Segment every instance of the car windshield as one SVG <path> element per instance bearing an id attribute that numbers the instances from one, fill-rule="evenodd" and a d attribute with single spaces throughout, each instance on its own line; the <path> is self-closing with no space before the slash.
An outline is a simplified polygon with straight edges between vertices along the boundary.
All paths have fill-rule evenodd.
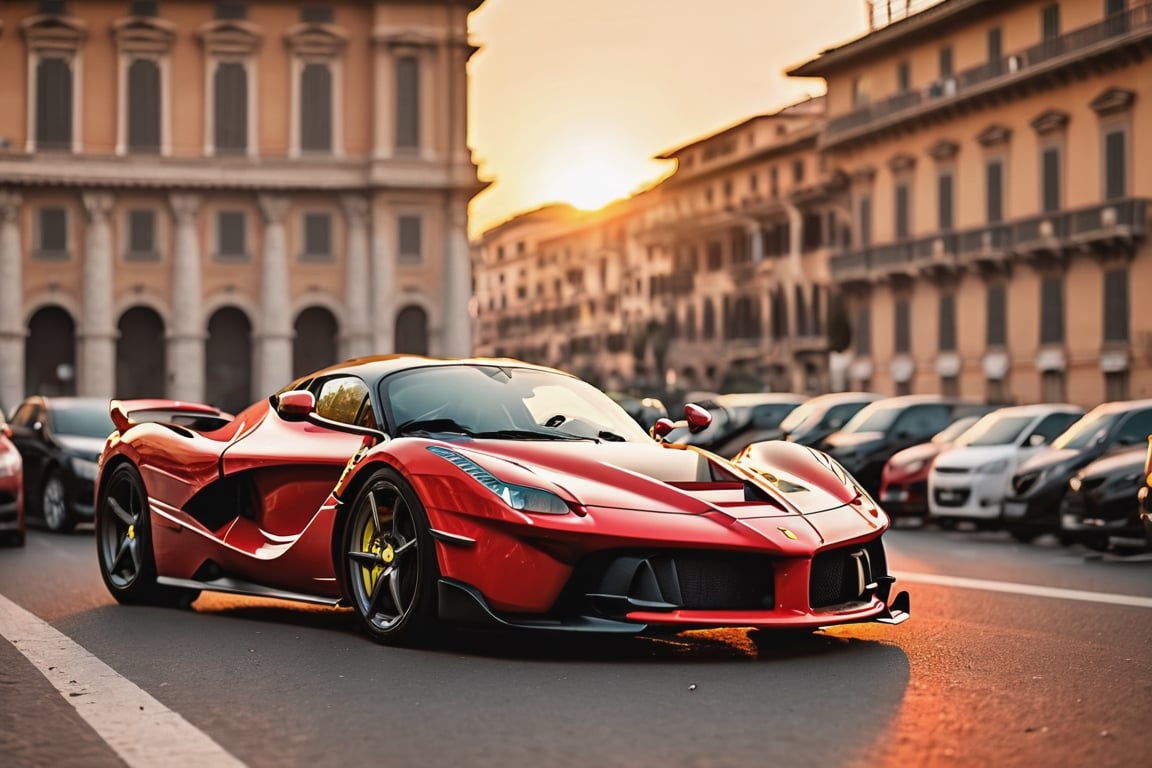
<path id="1" fill-rule="evenodd" d="M 889 406 L 874 404 L 865 407 L 859 412 L 842 428 L 842 432 L 885 432 L 904 411 L 905 405 Z"/>
<path id="2" fill-rule="evenodd" d="M 941 444 L 947 444 L 955 441 L 975 425 L 978 420 L 979 416 L 969 416 L 958 419 L 932 437 L 931 442 Z"/>
<path id="3" fill-rule="evenodd" d="M 1067 449 L 1080 450 L 1090 446 L 1098 437 L 1102 437 L 1120 418 L 1123 414 L 1119 412 L 1104 413 L 1094 412 L 1086 415 L 1076 422 L 1052 442 L 1052 448 L 1057 449 Z"/>
<path id="4" fill-rule="evenodd" d="M 780 423 L 780 428 L 785 432 L 794 432 L 810 418 L 818 415 L 819 407 L 809 402 L 800 405 L 790 412 Z"/>
<path id="5" fill-rule="evenodd" d="M 592 385 L 571 376 L 552 371 L 497 365 L 448 365 L 416 368 L 386 378 L 383 383 L 383 400 L 390 411 L 394 434 L 399 435 L 420 431 L 468 434 L 477 437 L 505 439 L 592 439 L 612 441 L 650 442 L 651 438 L 616 402 Z"/>
<path id="6" fill-rule="evenodd" d="M 1010 416 L 998 415 L 993 413 L 985 416 L 956 441 L 957 445 L 976 446 L 987 446 L 1010 445 L 1016 442 L 1027 427 L 1036 419 L 1032 416 Z"/>
<path id="7" fill-rule="evenodd" d="M 116 429 L 110 417 L 109 408 L 105 405 L 87 407 L 75 406 L 50 409 L 51 431 L 59 435 L 100 438 L 105 438 Z"/>

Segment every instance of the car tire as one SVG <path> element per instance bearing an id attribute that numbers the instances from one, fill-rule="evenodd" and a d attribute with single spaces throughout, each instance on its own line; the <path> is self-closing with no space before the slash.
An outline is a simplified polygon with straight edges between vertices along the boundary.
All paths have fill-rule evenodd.
<path id="1" fill-rule="evenodd" d="M 376 642 L 400 645 L 417 645 L 425 643 L 436 633 L 438 620 L 436 595 L 439 572 L 434 544 L 423 505 L 408 483 L 394 470 L 384 468 L 374 472 L 356 495 L 344 527 L 341 547 L 348 597 L 365 632 Z"/>
<path id="2" fill-rule="evenodd" d="M 151 535 L 150 515 L 147 495 L 139 471 L 131 464 L 122 464 L 114 469 L 101 485 L 101 495 L 97 500 L 95 523 L 99 565 L 104 583 L 114 598 L 122 604 L 136 604 L 187 607 L 199 596 L 199 590 L 167 586 L 157 583 L 157 572 Z"/>
<path id="3" fill-rule="evenodd" d="M 62 474 L 58 469 L 51 469 L 47 473 L 41 487 L 40 512 L 45 525 L 48 530 L 55 533 L 70 533 L 75 527 L 77 522 L 75 514 L 68 502 L 66 490 Z"/>
<path id="4" fill-rule="evenodd" d="M 1017 542 L 1026 544 L 1032 542 L 1037 538 L 1038 534 L 1036 531 L 1029 529 L 1023 529 L 1015 528 L 1009 530 L 1011 538 Z"/>

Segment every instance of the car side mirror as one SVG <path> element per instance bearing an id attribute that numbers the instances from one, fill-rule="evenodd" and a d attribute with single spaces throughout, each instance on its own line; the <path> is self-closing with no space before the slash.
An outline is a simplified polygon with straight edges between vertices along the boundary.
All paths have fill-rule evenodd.
<path id="1" fill-rule="evenodd" d="M 1035 433 L 1030 435 L 1027 441 L 1027 445 L 1030 447 L 1037 447 L 1045 445 L 1048 441 L 1042 434 Z"/>
<path id="2" fill-rule="evenodd" d="M 689 403 L 685 405 L 684 411 L 690 434 L 696 434 L 704 430 L 712 423 L 712 413 L 707 409 L 694 403 Z"/>
<path id="3" fill-rule="evenodd" d="M 279 416 L 286 421 L 305 421 L 315 409 L 316 403 L 315 397 L 312 392 L 305 390 L 292 390 L 278 395 L 276 403 L 276 411 Z"/>
<path id="4" fill-rule="evenodd" d="M 667 435 L 671 432 L 674 427 L 674 423 L 669 419 L 665 417 L 661 417 L 656 421 L 651 429 L 651 435 L 655 438 L 662 441 L 666 439 Z"/>

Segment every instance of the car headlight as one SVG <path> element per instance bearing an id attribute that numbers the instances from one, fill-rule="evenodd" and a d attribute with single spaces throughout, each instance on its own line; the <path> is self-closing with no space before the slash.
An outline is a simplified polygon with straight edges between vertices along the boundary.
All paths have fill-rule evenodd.
<path id="1" fill-rule="evenodd" d="M 91 481 L 96 479 L 98 468 L 97 462 L 77 457 L 71 457 L 69 461 L 73 474 L 78 478 Z"/>
<path id="2" fill-rule="evenodd" d="M 0 453 L 0 477 L 14 476 L 20 473 L 22 469 L 22 461 L 19 453 L 13 450 Z"/>
<path id="3" fill-rule="evenodd" d="M 562 515 L 570 512 L 567 503 L 557 495 L 546 490 L 504 482 L 472 460 L 454 451 L 438 446 L 429 446 L 428 450 L 453 464 L 498 496 L 510 507 L 518 511 L 542 514 Z"/>
<path id="4" fill-rule="evenodd" d="M 998 474 L 1003 472 L 1007 469 L 1008 465 L 1007 459 L 1000 459 L 983 464 L 977 467 L 975 471 L 980 474 Z"/>

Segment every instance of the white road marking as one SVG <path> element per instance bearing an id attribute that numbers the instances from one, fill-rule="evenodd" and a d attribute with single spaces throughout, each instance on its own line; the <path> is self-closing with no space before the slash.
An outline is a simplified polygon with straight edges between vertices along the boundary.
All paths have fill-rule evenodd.
<path id="1" fill-rule="evenodd" d="M 1152 598 L 1099 592 L 1075 590 L 1006 582 L 984 580 L 925 573 L 893 572 L 898 584 L 906 582 L 1034 596 L 1148 608 L 1152 608 Z"/>
<path id="2" fill-rule="evenodd" d="M 244 767 L 242 763 L 208 736 L 46 622 L 0 595 L 0 634 L 28 658 L 101 737 L 129 766 L 143 768 L 158 766 L 181 766 Z"/>

